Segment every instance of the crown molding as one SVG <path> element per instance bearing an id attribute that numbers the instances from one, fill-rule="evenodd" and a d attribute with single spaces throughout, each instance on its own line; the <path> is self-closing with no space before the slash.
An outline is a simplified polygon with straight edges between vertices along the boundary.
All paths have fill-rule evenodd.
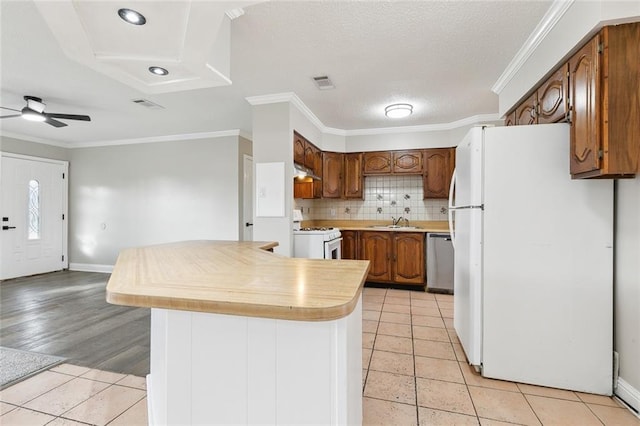
<path id="1" fill-rule="evenodd" d="M 364 129 L 344 130 L 342 131 L 344 136 L 356 136 L 371 135 L 388 134 L 413 133 L 435 131 L 446 131 L 470 125 L 480 124 L 489 121 L 499 121 L 500 119 L 499 114 L 495 113 L 491 114 L 483 114 L 473 116 L 447 123 L 433 124 L 412 126 L 392 127 L 382 128 Z"/>
<path id="2" fill-rule="evenodd" d="M 26 141 L 54 146 L 64 148 L 71 148 L 72 146 L 70 143 L 59 141 L 41 138 L 27 135 L 18 133 L 8 132 L 0 130 L 0 136 L 10 138 L 22 140 Z"/>
<path id="3" fill-rule="evenodd" d="M 509 64 L 502 74 L 495 83 L 491 89 L 495 93 L 499 95 L 505 87 L 518 72 L 540 44 L 572 5 L 575 0 L 555 0 L 542 19 Z"/>
<path id="4" fill-rule="evenodd" d="M 210 138 L 215 138 L 231 136 L 239 136 L 252 141 L 252 134 L 240 129 L 234 129 L 232 130 L 183 134 L 179 134 L 141 138 L 124 139 L 77 143 L 66 143 L 38 138 L 20 134 L 16 134 L 8 132 L 0 132 L 0 136 L 4 136 L 27 141 L 56 146 L 69 149 L 110 146 L 126 145 L 175 141 L 196 140 Z"/>
<path id="5" fill-rule="evenodd" d="M 247 133 L 238 129 L 233 129 L 233 130 L 206 132 L 183 134 L 179 134 L 159 136 L 140 138 L 125 139 L 106 141 L 101 141 L 81 143 L 72 145 L 71 148 L 78 148 L 95 147 L 140 144 L 177 141 L 196 140 L 211 138 L 215 138 L 231 136 L 241 136 L 250 139 L 252 137 L 247 137 Z"/>
<path id="6" fill-rule="evenodd" d="M 321 121 L 300 99 L 294 92 L 284 92 L 275 94 L 255 96 L 245 98 L 251 106 L 288 102 L 291 103 L 297 107 L 306 117 L 310 121 L 322 132 L 327 133 L 324 129 L 328 129 Z"/>
<path id="7" fill-rule="evenodd" d="M 252 106 L 278 103 L 289 102 L 296 106 L 322 133 L 340 136 L 353 136 L 420 132 L 450 130 L 469 125 L 478 124 L 482 122 L 500 120 L 500 116 L 496 113 L 492 114 L 483 114 L 473 116 L 447 123 L 411 126 L 405 126 L 381 128 L 345 130 L 336 128 L 327 127 L 318 118 L 300 99 L 295 93 L 291 92 L 273 94 L 249 97 L 245 98 Z"/>

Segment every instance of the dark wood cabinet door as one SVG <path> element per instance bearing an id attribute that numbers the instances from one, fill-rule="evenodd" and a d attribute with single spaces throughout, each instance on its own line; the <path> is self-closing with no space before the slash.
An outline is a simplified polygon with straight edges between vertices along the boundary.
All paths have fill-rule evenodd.
<path id="1" fill-rule="evenodd" d="M 323 189 L 322 194 L 323 198 L 341 198 L 342 194 L 342 182 L 343 160 L 344 154 L 332 152 L 323 152 L 323 172 L 322 187 Z"/>
<path id="2" fill-rule="evenodd" d="M 315 173 L 315 164 L 316 154 L 320 152 L 320 150 L 308 141 L 305 144 L 305 160 L 304 165 Z"/>
<path id="3" fill-rule="evenodd" d="M 310 199 L 314 197 L 314 182 L 309 178 L 300 179 L 298 178 L 294 178 L 294 198 Z"/>
<path id="4" fill-rule="evenodd" d="M 391 265 L 391 258 L 393 247 L 391 232 L 362 231 L 360 241 L 360 258 L 366 260 L 370 260 L 370 269 L 367 278 L 368 281 L 388 282 L 392 280 Z"/>
<path id="5" fill-rule="evenodd" d="M 574 55 L 569 61 L 570 77 L 570 91 L 569 89 L 571 122 L 570 139 L 570 171 L 572 175 L 598 170 L 600 166 L 600 147 L 601 135 L 600 112 L 600 72 L 598 48 L 601 36 L 597 35 Z"/>
<path id="6" fill-rule="evenodd" d="M 449 188 L 455 163 L 455 148 L 437 148 L 435 149 L 428 149 L 424 150 L 424 155 L 425 171 L 423 183 L 423 187 L 424 199 L 446 199 L 449 195 Z"/>
<path id="7" fill-rule="evenodd" d="M 537 90 L 537 116 L 538 124 L 554 123 L 567 120 L 568 82 L 568 64 L 557 69 Z"/>
<path id="8" fill-rule="evenodd" d="M 394 253 L 394 259 L 393 281 L 402 284 L 424 284 L 425 280 L 425 262 L 424 241 L 425 233 L 396 232 L 393 237 Z"/>
<path id="9" fill-rule="evenodd" d="M 314 158 L 314 165 L 313 169 L 315 174 L 322 179 L 323 177 L 323 156 L 321 150 L 316 150 Z M 322 198 L 323 192 L 323 185 L 322 181 L 315 180 L 313 183 L 313 198 Z"/>
<path id="10" fill-rule="evenodd" d="M 294 155 L 294 162 L 301 165 L 305 165 L 305 145 L 306 141 L 301 135 L 294 131 L 293 149 Z"/>
<path id="11" fill-rule="evenodd" d="M 505 126 L 509 126 L 516 125 L 516 111 L 514 110 L 505 117 Z"/>
<path id="12" fill-rule="evenodd" d="M 359 259 L 358 255 L 359 253 L 359 236 L 357 231 L 343 230 L 345 231 L 341 231 L 342 236 L 341 249 L 341 255 L 342 259 L 346 259 L 355 260 Z"/>
<path id="13" fill-rule="evenodd" d="M 520 104 L 516 109 L 516 125 L 526 125 L 537 124 L 536 107 L 537 99 L 537 95 L 535 91 L 531 96 Z"/>
<path id="14" fill-rule="evenodd" d="M 348 153 L 344 155 L 344 174 L 343 172 L 344 180 L 343 184 L 344 190 L 344 198 L 352 198 L 363 199 L 364 193 L 363 188 L 364 184 L 364 180 L 362 172 L 363 162 L 363 153 Z"/>
<path id="15" fill-rule="evenodd" d="M 364 166 L 363 171 L 365 175 L 378 174 L 388 174 L 392 172 L 391 151 L 381 151 L 379 152 L 364 152 Z"/>
<path id="16" fill-rule="evenodd" d="M 392 151 L 392 172 L 395 174 L 423 174 L 423 160 L 422 151 L 418 150 L 411 150 L 409 151 Z"/>

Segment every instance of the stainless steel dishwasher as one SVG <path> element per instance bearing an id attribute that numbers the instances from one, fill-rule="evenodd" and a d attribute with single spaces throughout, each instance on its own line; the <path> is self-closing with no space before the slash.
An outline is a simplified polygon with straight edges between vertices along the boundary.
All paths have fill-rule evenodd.
<path id="1" fill-rule="evenodd" d="M 427 291 L 442 292 L 453 293 L 454 261 L 454 253 L 450 233 L 427 233 L 426 255 Z"/>

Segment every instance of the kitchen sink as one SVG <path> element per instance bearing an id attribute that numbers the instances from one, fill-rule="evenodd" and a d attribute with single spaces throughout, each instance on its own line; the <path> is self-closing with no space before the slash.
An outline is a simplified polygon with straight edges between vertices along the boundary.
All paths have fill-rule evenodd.
<path id="1" fill-rule="evenodd" d="M 381 229 L 394 229 L 405 230 L 418 229 L 422 229 L 419 227 L 415 226 L 411 226 L 391 225 L 371 225 L 370 228 Z"/>

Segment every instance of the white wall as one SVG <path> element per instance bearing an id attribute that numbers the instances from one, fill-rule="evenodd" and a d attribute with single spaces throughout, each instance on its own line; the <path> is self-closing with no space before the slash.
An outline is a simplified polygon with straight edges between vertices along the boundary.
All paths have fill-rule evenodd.
<path id="1" fill-rule="evenodd" d="M 620 376 L 623 381 L 622 385 L 629 384 L 636 392 L 640 392 L 640 177 L 630 180 L 620 180 L 616 182 L 617 198 L 616 215 L 615 252 L 615 263 L 614 320 L 615 328 L 614 347 L 620 356 Z M 635 394 L 635 398 L 630 395 L 623 395 L 628 390 L 619 388 L 617 394 L 630 403 L 635 402 L 635 409 L 640 411 L 640 393 Z"/>
<path id="2" fill-rule="evenodd" d="M 222 138 L 75 149 L 70 150 L 70 229 L 69 242 L 71 263 L 78 265 L 113 265 L 122 248 L 183 240 L 209 239 L 232 240 L 238 239 L 239 231 L 239 157 L 238 137 L 220 137 Z"/>
<path id="3" fill-rule="evenodd" d="M 261 163 L 282 162 L 285 166 L 285 180 L 282 184 L 284 188 L 285 217 L 255 217 L 253 233 L 254 241 L 275 241 L 280 244 L 273 251 L 286 256 L 291 256 L 293 239 L 292 234 L 293 168 L 293 134 L 291 126 L 290 106 L 287 102 L 272 104 L 252 106 L 253 124 L 252 132 L 253 136 L 253 152 L 254 168 Z M 256 182 L 255 188 L 258 188 L 260 183 Z M 254 173 L 256 180 L 258 176 Z M 254 200 L 254 211 L 256 205 Z"/>
<path id="4" fill-rule="evenodd" d="M 69 149 L 61 147 L 17 139 L 4 136 L 0 136 L 0 151 L 17 154 L 60 160 L 67 161 Z"/>
<path id="5" fill-rule="evenodd" d="M 640 311 L 640 279 L 638 267 L 640 256 L 640 227 L 638 223 L 640 216 L 640 186 L 638 177 L 633 180 L 618 180 L 617 185 L 617 199 L 615 207 L 617 223 L 615 234 L 616 247 L 614 285 L 615 299 L 614 303 L 615 339 L 614 349 L 620 354 L 620 376 L 623 384 L 628 384 L 632 394 L 618 388 L 617 394 L 640 410 L 640 337 L 638 312 Z M 575 1 L 553 29 L 547 35 L 529 58 L 499 94 L 499 114 L 504 114 L 513 106 L 555 66 L 569 56 L 581 42 L 586 40 L 601 27 L 607 24 L 640 21 L 640 1 L 621 1 L 599 0 L 597 1 Z"/>

